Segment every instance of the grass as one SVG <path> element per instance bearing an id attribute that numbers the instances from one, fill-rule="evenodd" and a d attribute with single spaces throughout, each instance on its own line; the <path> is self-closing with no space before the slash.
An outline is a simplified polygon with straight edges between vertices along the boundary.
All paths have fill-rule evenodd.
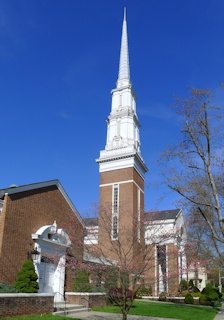
<path id="1" fill-rule="evenodd" d="M 48 314 L 49 315 L 37 315 L 33 316 L 29 315 L 30 316 L 24 316 L 9 318 L 3 318 L 6 320 L 81 320 L 79 319 L 71 318 L 67 317 Z"/>
<path id="2" fill-rule="evenodd" d="M 196 320 L 200 319 L 207 320 L 213 320 L 216 314 L 217 314 L 217 310 L 213 309 L 210 307 L 193 306 L 189 306 L 178 304 L 169 304 L 163 303 L 135 301 L 132 308 L 130 309 L 129 314 L 136 315 L 156 317 L 161 317 L 178 319 L 185 320 Z M 94 311 L 99 311 L 113 313 L 120 313 L 120 309 L 115 306 L 109 306 L 111 307 L 95 308 L 94 307 Z"/>
<path id="3" fill-rule="evenodd" d="M 129 314 L 136 315 L 156 317 L 161 317 L 178 319 L 185 320 L 196 320 L 200 319 L 205 320 L 213 320 L 216 314 L 217 314 L 217 310 L 213 309 L 210 307 L 193 306 L 189 306 L 178 304 L 170 304 L 166 303 L 135 301 L 132 308 L 130 310 Z M 24 316 L 20 317 L 6 318 L 6 320 L 67 320 L 81 320 L 77 319 L 66 317 L 54 315 L 44 315 L 40 316 Z M 98 308 L 94 308 L 94 311 L 97 311 L 113 313 L 121 313 L 119 308 L 114 306 L 107 306 L 109 307 Z"/>

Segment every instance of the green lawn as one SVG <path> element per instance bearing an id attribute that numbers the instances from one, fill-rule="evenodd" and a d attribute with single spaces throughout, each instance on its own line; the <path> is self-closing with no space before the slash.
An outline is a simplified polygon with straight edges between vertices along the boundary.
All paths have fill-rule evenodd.
<path id="1" fill-rule="evenodd" d="M 35 316 L 25 316 L 9 318 L 4 318 L 2 319 L 9 320 L 81 320 L 79 319 L 71 318 L 62 316 L 52 315 L 37 315 Z"/>
<path id="2" fill-rule="evenodd" d="M 193 306 L 189 306 L 178 304 L 171 304 L 151 302 L 135 301 L 133 307 L 130 311 L 129 314 L 146 316 L 159 317 L 171 318 L 185 320 L 213 320 L 216 314 L 217 314 L 217 310 L 207 307 Z M 81 320 L 67 317 L 52 315 L 44 315 L 42 316 L 27 316 L 10 318 L 6 318 L 6 320 L 66 320 Z M 120 309 L 116 307 L 112 306 L 110 307 L 98 308 L 94 308 L 94 311 L 99 311 L 113 313 L 120 313 Z"/>
<path id="3" fill-rule="evenodd" d="M 217 310 L 207 307 L 193 306 L 189 306 L 178 304 L 170 304 L 154 302 L 149 302 L 135 301 L 133 307 L 130 311 L 129 314 L 146 316 L 159 317 L 172 318 L 184 320 L 213 320 L 216 314 L 217 314 Z M 94 308 L 94 311 L 98 311 L 114 313 L 120 313 L 120 309 L 114 306 L 109 307 L 99 308 Z"/>

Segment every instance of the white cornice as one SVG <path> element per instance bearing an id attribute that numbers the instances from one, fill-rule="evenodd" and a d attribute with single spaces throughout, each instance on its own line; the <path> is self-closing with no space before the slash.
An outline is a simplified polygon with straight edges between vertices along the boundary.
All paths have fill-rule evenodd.
<path id="1" fill-rule="evenodd" d="M 101 183 L 100 187 L 112 186 L 110 185 L 119 184 L 134 183 L 141 191 L 144 195 L 144 190 L 142 190 L 142 188 L 135 182 L 137 181 L 131 180 L 127 180 L 125 181 L 117 181 L 116 183 L 116 181 L 112 183 L 102 184 Z"/>
<path id="2" fill-rule="evenodd" d="M 142 178 L 144 181 L 144 178 L 145 174 L 148 170 L 144 162 L 140 156 L 136 152 L 135 154 L 123 155 L 105 158 L 100 158 L 96 160 L 99 164 L 99 172 L 103 172 L 128 168 L 135 168 L 135 169 L 139 174 Z"/>

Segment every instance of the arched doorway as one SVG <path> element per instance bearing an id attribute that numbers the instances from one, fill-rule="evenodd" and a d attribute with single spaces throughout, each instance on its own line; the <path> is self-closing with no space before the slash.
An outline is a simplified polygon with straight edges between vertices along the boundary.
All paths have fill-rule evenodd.
<path id="1" fill-rule="evenodd" d="M 64 292 L 65 270 L 65 261 L 66 249 L 70 246 L 71 242 L 67 233 L 62 229 L 58 229 L 55 221 L 54 224 L 42 226 L 35 234 L 32 234 L 32 238 L 35 242 L 35 249 L 40 252 L 38 260 L 34 261 L 35 268 L 38 275 L 39 289 L 39 293 L 54 293 L 55 297 L 55 301 L 64 301 Z"/>

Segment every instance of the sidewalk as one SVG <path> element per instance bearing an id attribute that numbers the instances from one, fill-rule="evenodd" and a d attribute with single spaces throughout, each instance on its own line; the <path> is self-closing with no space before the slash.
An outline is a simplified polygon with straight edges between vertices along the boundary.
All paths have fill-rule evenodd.
<path id="1" fill-rule="evenodd" d="M 120 314 L 108 313 L 92 311 L 86 311 L 82 312 L 78 312 L 71 315 L 67 315 L 71 318 L 83 319 L 94 320 L 122 320 L 122 315 Z M 127 316 L 128 320 L 177 320 L 177 319 L 152 317 L 144 316 L 129 315 Z M 223 318 L 219 319 L 214 318 L 216 319 L 214 320 L 224 320 Z"/>
<path id="2" fill-rule="evenodd" d="M 215 317 L 213 320 L 224 320 L 224 301 L 222 304 L 222 307 L 221 307 L 219 312 Z"/>
<path id="3" fill-rule="evenodd" d="M 83 311 L 85 312 L 80 312 L 69 315 L 70 318 L 84 319 L 91 320 L 122 320 L 122 315 L 120 314 L 108 313 L 92 311 Z M 128 315 L 128 320 L 177 320 L 179 319 L 163 318 L 156 317 L 142 316 L 132 315 Z M 224 303 L 222 303 L 222 306 L 219 312 L 215 317 L 213 320 L 224 320 Z"/>

